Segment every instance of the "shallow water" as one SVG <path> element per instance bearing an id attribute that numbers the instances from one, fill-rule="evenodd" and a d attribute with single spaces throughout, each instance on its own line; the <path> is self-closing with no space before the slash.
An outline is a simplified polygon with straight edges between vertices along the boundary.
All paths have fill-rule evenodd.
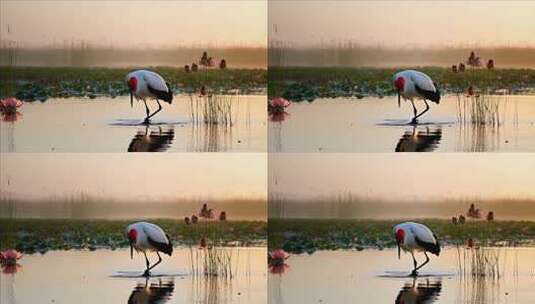
<path id="1" fill-rule="evenodd" d="M 65 99 L 51 99 L 44 102 L 25 103 L 14 122 L 0 121 L 0 152 L 164 152 L 265 152 L 267 147 L 266 136 L 266 96 L 234 96 L 233 103 L 233 117 L 235 122 L 232 127 L 212 126 L 192 123 L 189 107 L 189 96 L 176 96 L 173 104 L 162 103 L 163 109 L 152 118 L 150 128 L 142 124 L 145 116 L 145 109 L 142 101 L 135 102 L 131 109 L 129 97 L 82 99 L 73 98 Z M 147 101 L 151 112 L 157 109 L 157 104 L 153 101 Z"/>
<path id="2" fill-rule="evenodd" d="M 87 251 L 56 251 L 45 254 L 25 255 L 20 262 L 21 266 L 15 274 L 0 273 L 0 302 L 7 304 L 40 303 L 260 303 L 267 303 L 265 255 L 266 257 L 266 248 L 234 248 L 233 255 L 236 274 L 232 279 L 206 279 L 202 277 L 193 277 L 190 273 L 189 249 L 176 249 L 172 257 L 162 256 L 163 262 L 154 269 L 155 276 L 149 280 L 139 276 L 127 275 L 118 276 L 119 271 L 137 271 L 142 272 L 145 264 L 142 255 L 135 255 L 133 260 L 130 259 L 128 250 L 111 251 L 107 250 Z M 148 258 L 153 262 L 155 255 Z"/>
<path id="3" fill-rule="evenodd" d="M 430 256 L 431 262 L 424 267 L 416 280 L 408 276 L 412 266 L 410 255 L 406 254 L 398 261 L 396 249 L 353 251 L 322 251 L 309 255 L 291 256 L 287 261 L 288 266 L 282 274 L 269 274 L 268 284 L 269 294 L 269 303 L 421 303 L 475 303 L 479 304 L 504 303 L 532 303 L 535 296 L 533 285 L 535 281 L 533 274 L 535 267 L 535 248 L 509 248 L 503 252 L 504 269 L 503 276 L 497 280 L 488 279 L 476 280 L 458 274 L 457 259 L 457 249 L 449 248 L 442 251 L 440 257 Z M 421 262 L 422 256 L 415 257 Z"/>
<path id="4" fill-rule="evenodd" d="M 286 116 L 271 117 L 268 134 L 269 152 L 432 152 L 535 152 L 535 96 L 492 96 L 500 101 L 502 124 L 498 127 L 475 127 L 470 124 L 458 124 L 457 96 L 448 95 L 443 97 L 439 105 L 430 102 L 430 110 L 421 117 L 418 126 L 409 125 L 412 115 L 412 107 L 409 102 L 402 102 L 400 109 L 397 105 L 397 97 L 350 99 L 346 98 L 328 99 L 318 99 L 311 103 L 304 102 L 294 103 L 288 108 Z M 425 108 L 422 101 L 416 101 L 416 107 L 421 111 Z"/>

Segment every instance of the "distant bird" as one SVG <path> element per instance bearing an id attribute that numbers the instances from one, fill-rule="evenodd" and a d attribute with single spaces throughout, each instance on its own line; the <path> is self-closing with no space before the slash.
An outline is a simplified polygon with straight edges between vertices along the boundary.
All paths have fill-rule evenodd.
<path id="1" fill-rule="evenodd" d="M 173 251 L 173 246 L 167 234 L 158 226 L 154 224 L 146 222 L 137 222 L 128 226 L 126 230 L 126 235 L 130 243 L 130 250 L 132 260 L 133 258 L 133 251 L 135 248 L 137 252 L 141 252 L 144 254 L 146 262 L 146 269 L 143 276 L 150 276 L 150 271 L 162 261 L 159 251 L 171 256 Z M 151 266 L 147 257 L 147 251 L 155 251 L 158 257 L 158 262 L 157 262 Z"/>
<path id="2" fill-rule="evenodd" d="M 486 66 L 487 66 L 487 69 L 494 69 L 494 61 L 493 59 L 489 59 Z"/>
<path id="3" fill-rule="evenodd" d="M 206 51 L 204 51 L 200 60 L 201 67 L 202 66 L 208 66 L 209 64 L 209 58 Z"/>
<path id="4" fill-rule="evenodd" d="M 209 210 L 206 203 L 204 203 L 201 210 L 199 214 L 200 214 L 201 217 L 208 218 L 209 216 Z"/>
<path id="5" fill-rule="evenodd" d="M 226 69 L 227 65 L 226 61 L 227 60 L 223 59 L 220 61 L 219 68 L 222 69 Z"/>
<path id="6" fill-rule="evenodd" d="M 467 64 L 473 67 L 480 67 L 481 65 L 481 58 L 478 56 L 476 56 L 474 51 L 472 51 L 468 59 Z"/>
<path id="7" fill-rule="evenodd" d="M 398 248 L 398 258 L 400 258 L 402 248 L 406 252 L 410 252 L 413 259 L 414 268 L 410 276 L 417 276 L 417 271 L 429 262 L 428 252 L 439 256 L 441 248 L 437 238 L 429 228 L 422 224 L 411 222 L 407 222 L 396 225 L 394 228 L 394 232 Z M 426 258 L 425 262 L 418 266 L 413 253 L 423 251 Z"/>
<path id="8" fill-rule="evenodd" d="M 219 216 L 219 220 L 222 221 L 226 221 L 227 217 L 226 212 L 224 211 L 222 211 Z"/>
<path id="9" fill-rule="evenodd" d="M 469 215 L 467 216 L 474 216 L 475 214 L 475 205 L 472 203 L 470 206 L 467 214 Z"/>
<path id="10" fill-rule="evenodd" d="M 481 210 L 479 208 L 475 208 L 475 205 L 473 204 L 471 204 L 467 214 L 469 216 L 467 217 L 476 218 L 481 218 Z"/>
<path id="11" fill-rule="evenodd" d="M 402 96 L 404 100 L 409 100 L 413 107 L 413 111 L 414 115 L 411 124 L 417 124 L 417 119 L 429 110 L 429 106 L 426 100 L 430 100 L 438 104 L 439 104 L 441 98 L 440 93 L 432 79 L 427 75 L 419 71 L 411 70 L 406 70 L 396 73 L 393 77 L 393 83 L 398 95 L 398 106 L 400 106 L 401 98 Z M 426 109 L 419 114 L 418 113 L 414 103 L 414 99 L 422 99 L 426 105 Z"/>
<path id="12" fill-rule="evenodd" d="M 130 73 L 125 77 L 125 81 L 128 87 L 130 92 L 131 106 L 133 106 L 133 100 L 134 96 L 138 100 L 143 100 L 146 110 L 146 117 L 143 123 L 150 124 L 150 119 L 162 109 L 159 99 L 171 104 L 173 99 L 173 94 L 168 83 L 158 74 L 154 72 L 146 70 L 137 70 Z M 150 113 L 146 100 L 148 98 L 155 99 L 159 108 L 151 114 Z"/>
<path id="13" fill-rule="evenodd" d="M 489 221 L 493 221 L 494 219 L 494 213 L 493 211 L 489 211 L 486 218 L 488 222 Z"/>

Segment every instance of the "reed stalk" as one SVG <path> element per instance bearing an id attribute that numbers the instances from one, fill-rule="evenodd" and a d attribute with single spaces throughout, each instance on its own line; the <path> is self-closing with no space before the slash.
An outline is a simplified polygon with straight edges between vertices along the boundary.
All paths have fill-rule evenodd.
<path id="1" fill-rule="evenodd" d="M 194 124 L 200 124 L 215 125 L 229 127 L 235 123 L 236 119 L 237 111 L 235 103 L 235 95 L 226 95 L 208 94 L 201 96 L 191 94 L 190 97 L 189 106 L 190 118 Z"/>
<path id="2" fill-rule="evenodd" d="M 506 251 L 502 248 L 479 246 L 465 248 L 458 245 L 457 250 L 458 267 L 461 277 L 476 279 L 482 278 L 496 280 L 500 279 L 503 275 L 505 269 Z"/>

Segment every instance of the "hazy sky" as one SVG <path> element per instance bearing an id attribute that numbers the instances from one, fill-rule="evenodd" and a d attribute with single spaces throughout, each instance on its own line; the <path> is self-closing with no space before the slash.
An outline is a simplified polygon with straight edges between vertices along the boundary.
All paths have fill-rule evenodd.
<path id="1" fill-rule="evenodd" d="M 350 39 L 367 45 L 396 46 L 425 46 L 475 44 L 486 46 L 491 45 L 526 45 L 535 46 L 535 1 L 415 1 L 328 1 L 269 1 L 269 38 L 302 43 L 313 43 L 337 41 Z"/>
<path id="2" fill-rule="evenodd" d="M 349 153 L 331 154 L 309 153 L 305 154 L 295 153 L 269 155 L 269 192 L 292 199 L 331 198 L 350 193 L 358 198 L 374 198 L 389 201 L 393 200 L 410 202 L 415 201 L 472 198 L 492 199 L 503 198 L 522 199 L 526 198 L 535 199 L 535 189 L 532 184 L 535 179 L 535 154 L 487 153 L 440 153 L 436 154 L 404 153 L 399 154 L 391 153 Z"/>
<path id="3" fill-rule="evenodd" d="M 148 153 L 110 153 L 106 154 L 98 153 L 1 153 L 0 160 L 2 169 L 0 173 L 0 194 L 23 199 L 78 198 L 82 194 L 87 196 L 120 201 L 156 201 L 161 200 L 209 198 L 218 199 L 265 199 L 267 195 L 267 155 L 260 153 L 162 153 L 157 155 Z"/>
<path id="4" fill-rule="evenodd" d="M 161 45 L 192 44 L 190 43 L 265 46 L 267 41 L 267 4 L 265 0 L 253 1 L 8 1 L 2 0 L 0 6 L 1 34 L 4 39 L 7 33 L 7 25 L 10 24 L 10 39 L 38 45 L 55 41 L 61 43 L 65 40 L 85 40 L 107 44 L 112 43 L 117 46 L 125 46 L 142 44 Z"/>

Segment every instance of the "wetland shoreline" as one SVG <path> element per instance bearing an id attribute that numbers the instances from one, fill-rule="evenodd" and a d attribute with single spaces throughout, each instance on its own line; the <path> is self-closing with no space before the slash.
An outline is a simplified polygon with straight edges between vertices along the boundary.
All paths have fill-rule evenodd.
<path id="1" fill-rule="evenodd" d="M 15 67 L 1 66 L 2 72 L 0 76 L 0 99 L 12 95 L 24 101 L 45 101 L 50 98 L 86 97 L 92 99 L 98 97 L 109 97 L 126 96 L 130 93 L 124 82 L 125 74 L 137 68 L 113 68 L 95 67 L 91 68 L 79 67 Z M 221 94 L 260 95 L 264 94 L 267 86 L 267 69 L 210 69 L 187 73 L 184 68 L 168 67 L 144 67 L 156 72 L 167 80 L 175 94 L 188 94 L 197 93 L 203 85 L 207 87 L 212 91 Z"/>
<path id="2" fill-rule="evenodd" d="M 396 246 L 392 233 L 392 227 L 402 220 L 349 220 L 335 219 L 277 219 L 269 218 L 268 245 L 269 250 L 281 248 L 291 253 L 312 253 L 319 250 L 356 249 L 354 250 L 392 248 Z M 495 221 L 489 222 L 482 220 L 470 220 L 463 224 L 453 225 L 450 220 L 434 219 L 415 220 L 430 227 L 436 234 L 443 245 L 450 246 L 465 245 L 468 239 L 472 239 L 476 245 L 495 246 L 503 245 L 512 246 L 527 246 L 535 241 L 535 222 L 529 221 Z"/>
<path id="3" fill-rule="evenodd" d="M 23 253 L 39 253 L 43 254 L 50 250 L 88 249 L 86 250 L 127 248 L 129 244 L 124 235 L 124 228 L 136 220 L 82 220 L 60 219 L 10 219 L 2 218 L 0 222 L 0 250 L 14 248 Z M 214 240 L 219 246 L 262 247 L 267 243 L 267 221 L 201 221 L 197 224 L 186 225 L 183 220 L 161 219 L 152 219 L 149 221 L 163 228 L 169 235 L 175 246 L 196 246 L 202 237 L 206 237 L 207 241 Z"/>
<path id="4" fill-rule="evenodd" d="M 268 98 L 283 97 L 294 102 L 311 101 L 320 98 L 353 97 L 359 99 L 366 97 L 377 97 L 392 96 L 396 94 L 391 82 L 392 75 L 401 68 L 352 68 L 330 67 L 270 67 L 268 78 Z M 488 94 L 510 94 L 535 95 L 535 69 L 470 69 L 462 73 L 453 73 L 451 68 L 437 67 L 414 67 L 409 69 L 417 69 L 427 74 L 435 80 L 443 94 L 461 94 L 467 91 L 468 87 L 472 85 L 475 89 Z"/>

